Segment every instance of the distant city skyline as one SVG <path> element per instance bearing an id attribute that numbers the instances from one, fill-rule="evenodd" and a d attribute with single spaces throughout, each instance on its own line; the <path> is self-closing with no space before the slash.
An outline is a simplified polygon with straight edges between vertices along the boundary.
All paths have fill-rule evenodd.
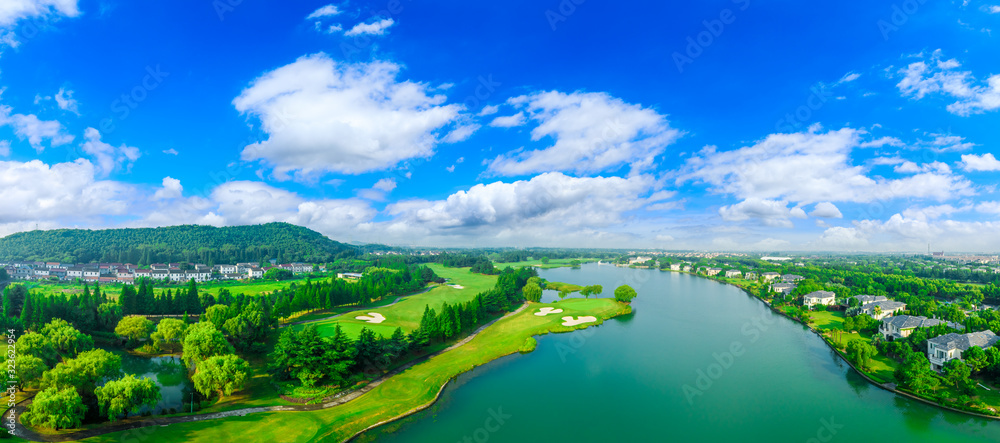
<path id="1" fill-rule="evenodd" d="M 339 241 L 435 247 L 575 247 L 745 251 L 1000 252 L 1000 161 L 995 157 L 1000 136 L 1000 48 L 991 32 L 1000 29 L 1000 2 L 906 2 L 770 3 L 736 0 L 672 4 L 510 1 L 501 5 L 470 2 L 311 2 L 10 0 L 0 12 L 0 236 L 33 229 L 143 227 L 183 224 L 238 225 L 283 221 L 308 227 Z"/>

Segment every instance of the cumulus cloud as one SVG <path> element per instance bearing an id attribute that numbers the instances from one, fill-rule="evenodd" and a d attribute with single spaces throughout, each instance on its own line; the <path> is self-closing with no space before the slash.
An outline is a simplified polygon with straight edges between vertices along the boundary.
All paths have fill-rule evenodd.
<path id="1" fill-rule="evenodd" d="M 383 19 L 373 23 L 360 23 L 356 25 L 349 30 L 345 32 L 345 36 L 368 35 L 383 35 L 387 29 L 395 23 L 393 19 L 387 18 L 388 19 Z"/>
<path id="2" fill-rule="evenodd" d="M 734 205 L 721 207 L 718 212 L 725 221 L 742 221 L 754 219 L 768 226 L 790 228 L 794 227 L 791 218 L 807 218 L 804 210 L 798 207 L 788 208 L 788 202 L 755 198 L 751 198 Z"/>
<path id="3" fill-rule="evenodd" d="M 25 162 L 9 161 L 0 161 L 0 189 L 4 190 L 4 204 L 0 206 L 0 233 L 8 234 L 15 231 L 18 227 L 33 228 L 36 223 L 46 226 L 98 223 L 106 217 L 127 214 L 129 206 L 134 200 L 136 192 L 133 186 L 118 182 L 97 180 L 97 169 L 87 159 L 80 159 L 74 162 L 49 165 L 39 160 Z"/>
<path id="4" fill-rule="evenodd" d="M 813 210 L 809 215 L 814 217 L 825 218 L 843 218 L 843 214 L 841 212 L 833 203 L 829 202 L 821 202 L 816 204 Z"/>
<path id="5" fill-rule="evenodd" d="M 822 234 L 818 242 L 820 247 L 829 248 L 839 250 L 853 250 L 864 249 L 869 246 L 869 237 L 854 227 L 831 227 Z"/>
<path id="6" fill-rule="evenodd" d="M 1000 171 L 1000 161 L 998 161 L 992 153 L 988 153 L 981 155 L 975 155 L 973 154 L 961 156 L 961 166 L 968 171 Z"/>
<path id="7" fill-rule="evenodd" d="M 930 58 L 912 63 L 898 72 L 902 78 L 896 85 L 902 95 L 919 100 L 930 94 L 940 94 L 956 100 L 947 106 L 948 111 L 957 115 L 965 116 L 987 112 L 1000 108 L 1000 74 L 987 78 L 984 85 L 978 83 L 970 71 L 960 71 L 961 64 L 955 59 L 944 60 L 941 49 L 932 52 Z"/>
<path id="8" fill-rule="evenodd" d="M 90 156 L 96 161 L 98 173 L 105 177 L 115 170 L 129 170 L 131 166 L 141 155 L 140 150 L 134 147 L 130 147 L 124 144 L 118 147 L 102 142 L 100 132 L 92 127 L 85 130 L 85 141 L 81 146 L 82 151 Z"/>
<path id="9" fill-rule="evenodd" d="M 941 200 L 972 193 L 971 182 L 948 172 L 932 168 L 914 175 L 894 180 L 867 176 L 865 168 L 852 163 L 850 155 L 853 149 L 860 146 L 862 131 L 849 128 L 822 133 L 817 125 L 804 132 L 788 134 L 773 134 L 751 146 L 723 152 L 710 147 L 689 159 L 676 176 L 677 183 L 700 182 L 710 185 L 713 191 L 746 199 L 782 200 L 798 204 L 807 204 L 823 202 L 865 202 L 903 198 L 925 198 Z"/>
<path id="10" fill-rule="evenodd" d="M 494 114 L 498 112 L 499 110 L 499 106 L 495 105 L 487 105 L 486 107 L 485 105 L 477 115 L 480 116 L 486 116 Z"/>
<path id="11" fill-rule="evenodd" d="M 162 187 L 155 192 L 153 198 L 155 200 L 162 200 L 173 199 L 181 197 L 183 193 L 183 187 L 179 180 L 173 178 L 168 176 L 162 180 Z"/>
<path id="12" fill-rule="evenodd" d="M 10 142 L 6 140 L 0 140 L 0 157 L 7 157 L 11 154 Z"/>
<path id="13" fill-rule="evenodd" d="M 625 212 L 641 207 L 646 202 L 642 197 L 656 182 L 651 176 L 639 175 L 627 178 L 615 177 L 572 177 L 556 172 L 538 175 L 529 180 L 478 184 L 466 191 L 459 191 L 442 200 L 408 200 L 389 205 L 385 210 L 396 218 L 386 226 L 387 232 L 399 234 L 405 233 L 464 238 L 473 237 L 481 241 L 496 240 L 502 238 L 539 239 L 566 238 L 568 228 L 572 228 L 574 233 L 585 235 L 595 229 L 611 226 L 623 222 Z"/>
<path id="14" fill-rule="evenodd" d="M 238 111 L 260 119 L 263 130 L 269 135 L 267 140 L 247 146 L 241 155 L 244 160 L 262 159 L 273 166 L 276 179 L 287 179 L 292 171 L 301 179 L 310 179 L 327 172 L 355 174 L 392 167 L 405 159 L 431 157 L 439 140 L 439 130 L 457 120 L 462 107 L 458 105 L 446 105 L 444 95 L 428 95 L 429 88 L 426 84 L 395 80 L 401 67 L 388 61 L 354 64 L 336 62 L 324 53 L 303 57 L 292 63 L 269 72 L 254 81 L 232 102 Z"/>
<path id="15" fill-rule="evenodd" d="M 495 158 L 488 167 L 492 172 L 502 175 L 520 175 L 548 171 L 573 171 L 579 173 L 593 173 L 629 165 L 634 173 L 651 168 L 656 157 L 681 136 L 681 132 L 670 127 L 665 117 L 652 109 L 630 104 L 604 93 L 575 92 L 570 94 L 552 91 L 510 98 L 507 103 L 524 110 L 537 125 L 531 132 L 531 139 L 536 142 L 546 138 L 554 139 L 554 145 L 544 149 L 508 153 Z"/>
<path id="16" fill-rule="evenodd" d="M 39 153 L 45 149 L 43 143 L 46 139 L 52 147 L 68 144 L 74 140 L 73 136 L 66 133 L 62 124 L 57 121 L 46 121 L 39 119 L 36 115 L 12 114 L 12 107 L 0 105 L 0 126 L 9 125 L 13 127 L 15 134 L 22 139 L 26 139 Z"/>

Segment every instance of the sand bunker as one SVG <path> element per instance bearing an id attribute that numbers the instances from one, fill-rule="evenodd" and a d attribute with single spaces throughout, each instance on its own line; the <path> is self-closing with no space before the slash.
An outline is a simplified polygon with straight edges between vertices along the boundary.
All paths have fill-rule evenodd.
<path id="1" fill-rule="evenodd" d="M 365 321 L 369 323 L 378 324 L 383 322 L 387 319 L 381 314 L 377 313 L 368 313 L 368 316 L 357 316 L 355 319 Z"/>
<path id="2" fill-rule="evenodd" d="M 450 287 L 457 289 L 464 289 L 464 286 L 456 284 L 451 284 Z"/>
<path id="3" fill-rule="evenodd" d="M 549 314 L 554 314 L 561 313 L 564 311 L 561 309 L 559 309 L 551 307 L 545 307 L 538 309 L 540 310 L 533 315 L 540 316 L 545 316 Z"/>
<path id="4" fill-rule="evenodd" d="M 593 316 L 583 316 L 575 318 L 570 316 L 562 317 L 561 319 L 565 321 L 561 324 L 564 326 L 573 326 L 586 323 L 596 322 L 597 318 Z"/>

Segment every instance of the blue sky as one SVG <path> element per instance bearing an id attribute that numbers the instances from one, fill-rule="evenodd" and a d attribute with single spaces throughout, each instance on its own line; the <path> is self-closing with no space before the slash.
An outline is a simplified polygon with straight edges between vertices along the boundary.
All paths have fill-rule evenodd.
<path id="1" fill-rule="evenodd" d="M 670 249 L 883 251 L 1000 249 L 997 145 L 1000 137 L 1000 47 L 991 33 L 1000 31 L 1000 2 L 804 2 L 751 0 L 687 2 L 508 1 L 501 5 L 476 2 L 294 2 L 210 0 L 122 2 L 76 0 L 7 0 L 0 8 L 0 235 L 38 228 L 152 226 L 194 223 L 220 225 L 286 221 L 310 227 L 338 240 L 408 245 L 653 247 Z"/>

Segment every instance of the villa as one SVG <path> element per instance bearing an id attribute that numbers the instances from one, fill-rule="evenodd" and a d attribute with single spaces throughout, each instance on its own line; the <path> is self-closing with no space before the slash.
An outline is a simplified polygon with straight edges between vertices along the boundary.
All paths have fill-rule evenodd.
<path id="1" fill-rule="evenodd" d="M 806 279 L 802 276 L 793 274 L 786 274 L 780 276 L 781 280 L 786 283 L 794 283 Z"/>
<path id="2" fill-rule="evenodd" d="M 726 278 L 738 278 L 742 276 L 742 272 L 738 270 L 727 270 L 725 273 Z"/>
<path id="3" fill-rule="evenodd" d="M 673 271 L 680 271 L 682 265 L 679 263 L 675 263 L 670 265 L 670 270 Z"/>
<path id="4" fill-rule="evenodd" d="M 804 296 L 803 303 L 807 308 L 811 308 L 816 305 L 823 305 L 827 306 L 835 304 L 836 294 L 829 291 L 816 291 Z"/>
<path id="5" fill-rule="evenodd" d="M 991 347 L 999 341 L 1000 337 L 996 336 L 991 330 L 984 331 L 966 334 L 951 333 L 927 340 L 928 352 L 931 368 L 936 371 L 940 371 L 948 361 L 956 359 L 961 360 L 962 353 L 974 346 L 984 349 Z"/>
<path id="6" fill-rule="evenodd" d="M 789 283 L 779 283 L 772 285 L 772 291 L 785 295 L 790 294 L 796 289 L 797 285 Z"/>
<path id="7" fill-rule="evenodd" d="M 705 273 L 709 276 L 714 276 L 718 274 L 722 271 L 720 268 L 706 268 Z"/>
<path id="8" fill-rule="evenodd" d="M 908 337 L 916 328 L 923 328 L 932 327 L 946 323 L 940 320 L 930 319 L 922 316 L 900 315 L 883 320 L 879 328 L 879 332 L 885 341 L 893 341 L 897 339 Z"/>
<path id="9" fill-rule="evenodd" d="M 906 304 L 904 303 L 890 300 L 885 300 L 868 303 L 861 306 L 859 313 L 868 315 L 876 320 L 880 320 L 886 317 L 892 316 L 906 309 Z"/>
<path id="10" fill-rule="evenodd" d="M 767 281 L 771 281 L 781 276 L 780 275 L 780 274 L 776 272 L 766 272 L 762 274 L 762 275 L 766 282 Z"/>

